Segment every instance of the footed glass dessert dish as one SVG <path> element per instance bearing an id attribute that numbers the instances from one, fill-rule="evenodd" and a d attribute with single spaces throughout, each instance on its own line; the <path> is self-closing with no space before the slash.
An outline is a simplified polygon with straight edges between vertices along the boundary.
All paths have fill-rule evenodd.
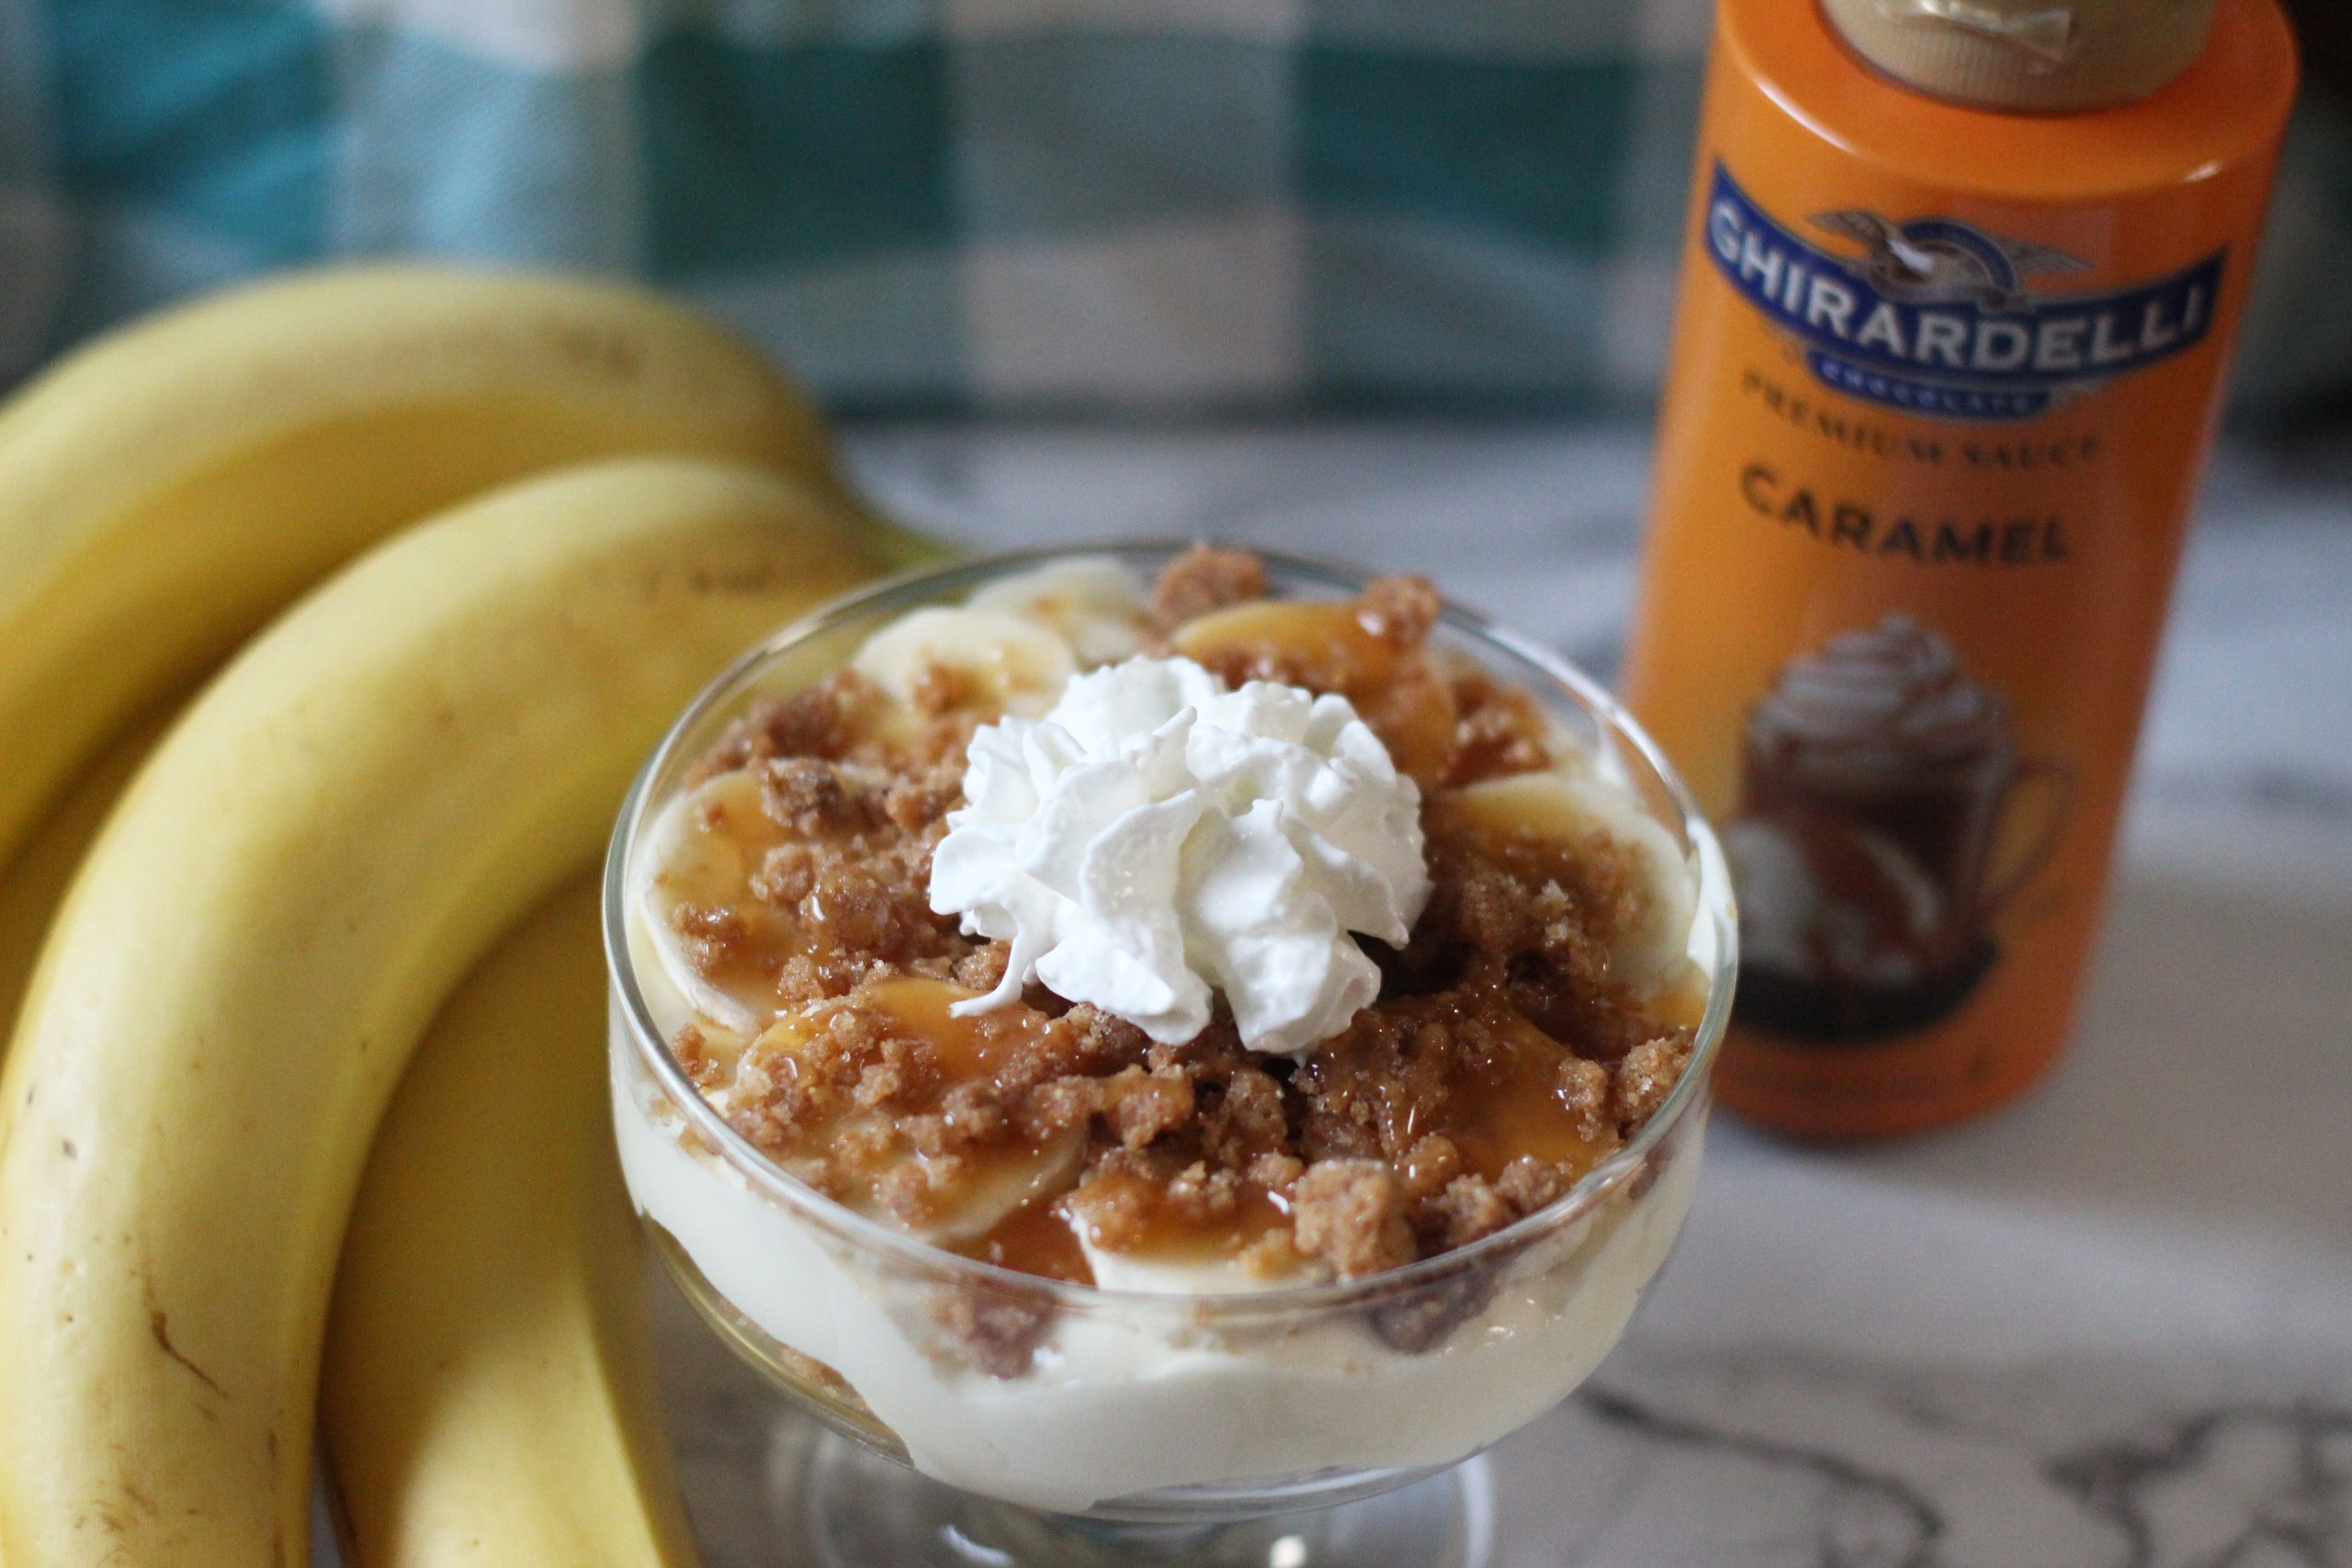
<path id="1" fill-rule="evenodd" d="M 1475 1565 L 1486 1551 L 1486 1507 L 1473 1456 L 1559 1403 L 1612 1348 L 1676 1238 L 1693 1189 L 1736 964 L 1733 908 L 1719 847 L 1657 750 L 1594 682 L 1523 637 L 1340 568 L 1264 555 L 1220 576 L 1169 546 L 965 563 L 881 584 L 790 626 L 713 682 L 650 759 L 624 807 L 605 876 L 615 1124 L 628 1185 L 659 1256 L 717 1337 L 834 1436 L 808 1449 L 800 1493 L 820 1560 L 843 1565 L 1204 1563 L 1284 1568 Z M 933 852 L 981 818 L 1021 875 L 1031 917 L 927 914 Z M 1111 683 L 1193 692 L 1125 739 L 1088 740 Z M 1171 1021 L 1193 970 L 1215 978 L 1213 1022 Z M 1136 825 L 1169 821 L 1159 860 L 1118 858 Z M 1095 838 L 1065 852 L 1074 777 Z M 1192 772 L 1137 784 L 1186 743 Z M 993 746 L 999 775 L 944 779 Z M 1153 928 L 1148 898 L 1194 901 Z M 1289 870 L 1236 883 L 1271 854 Z"/>

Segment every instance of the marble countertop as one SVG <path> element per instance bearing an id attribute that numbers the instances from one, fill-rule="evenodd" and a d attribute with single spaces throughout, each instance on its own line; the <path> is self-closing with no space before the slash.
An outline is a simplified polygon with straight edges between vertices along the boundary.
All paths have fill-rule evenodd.
<path id="1" fill-rule="evenodd" d="M 1493 1451 L 1498 1562 L 1514 1568 L 2345 1568 L 2352 1563 L 2352 475 L 2285 472 L 2229 454 L 2211 483 L 2166 648 L 2109 923 L 2079 1043 L 2051 1084 L 2023 1105 L 1964 1128 L 1894 1145 L 1838 1152 L 1792 1146 L 1719 1120 L 1685 1239 L 1624 1344 L 1577 1398 Z M 973 547 L 1202 533 L 1427 571 L 1453 596 L 1549 639 L 1597 673 L 1612 669 L 1627 597 L 1647 449 L 1635 431 L 1374 426 L 1156 434 L 944 427 L 861 430 L 851 455 L 875 494 L 901 517 Z M 696 1517 L 720 1563 L 771 1562 L 749 1480 L 778 1461 L 740 1426 L 679 1436 Z M 682 1397 L 727 1397 L 688 1370 Z"/>

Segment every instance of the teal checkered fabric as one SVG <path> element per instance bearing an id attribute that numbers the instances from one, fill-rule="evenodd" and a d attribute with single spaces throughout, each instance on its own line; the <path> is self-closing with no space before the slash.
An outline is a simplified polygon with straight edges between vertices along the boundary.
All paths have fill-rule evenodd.
<path id="1" fill-rule="evenodd" d="M 774 346 L 838 406 L 855 411 L 1303 410 L 1358 406 L 1639 409 L 1654 393 L 1668 322 L 1707 17 L 1706 0 L 0 0 L 0 377 L 132 311 L 243 274 L 322 257 L 413 254 L 571 265 L 642 276 L 696 299 Z M 2341 372 L 2352 327 L 2322 296 L 2352 217 L 2341 141 L 2314 136 L 2291 181 L 2273 330 L 2257 321 L 2255 397 L 2277 402 Z"/>

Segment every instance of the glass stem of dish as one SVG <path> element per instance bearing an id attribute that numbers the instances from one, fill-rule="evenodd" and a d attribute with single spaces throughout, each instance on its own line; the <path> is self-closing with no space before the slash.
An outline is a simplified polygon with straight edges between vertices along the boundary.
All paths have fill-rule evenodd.
<path id="1" fill-rule="evenodd" d="M 1248 1526 L 1230 1524 L 1147 1524 L 1098 1520 L 1040 1513 L 975 1497 L 969 1506 L 969 1540 L 1004 1552 L 1009 1562 L 1046 1564 L 1053 1568 L 1108 1568 L 1135 1563 L 1226 1562 L 1230 1555 L 1218 1551 L 1219 1539 L 1250 1533 Z"/>
<path id="2" fill-rule="evenodd" d="M 1051 1514 L 962 1492 L 922 1477 L 836 1431 L 820 1439 L 800 1479 L 819 1562 L 831 1568 L 1482 1568 L 1491 1554 L 1491 1499 L 1482 1459 L 1411 1482 L 1399 1488 L 1334 1506 L 1241 1520 L 1119 1520 Z"/>

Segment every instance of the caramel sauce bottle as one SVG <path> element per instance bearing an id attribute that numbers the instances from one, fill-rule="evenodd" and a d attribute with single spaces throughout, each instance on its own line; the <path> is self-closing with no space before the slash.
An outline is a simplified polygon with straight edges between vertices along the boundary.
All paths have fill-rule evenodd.
<path id="1" fill-rule="evenodd" d="M 1724 834 L 1741 904 L 1742 974 L 1734 1032 L 1717 1077 L 1726 1104 L 1796 1135 L 1845 1139 L 1899 1134 L 1959 1120 L 2015 1098 L 2051 1067 L 2071 1030 L 2160 631 L 2297 73 L 2291 36 L 2273 0 L 1719 0 L 1627 687 L 1631 707 L 1673 757 Z"/>

